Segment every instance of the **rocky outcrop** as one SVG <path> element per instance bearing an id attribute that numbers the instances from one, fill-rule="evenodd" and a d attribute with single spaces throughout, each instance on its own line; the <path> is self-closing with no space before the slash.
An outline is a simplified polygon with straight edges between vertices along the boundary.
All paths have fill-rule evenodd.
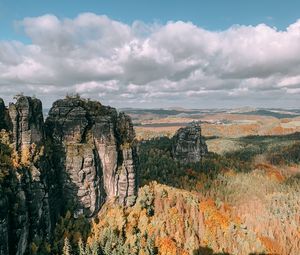
<path id="1" fill-rule="evenodd" d="M 62 193 L 64 202 L 74 209 L 79 214 L 84 214 L 88 216 L 92 216 L 98 212 L 103 202 L 109 199 L 116 198 L 123 204 L 129 204 L 136 193 L 137 186 L 135 164 L 135 150 L 132 144 L 134 137 L 133 127 L 130 118 L 123 114 L 118 114 L 114 108 L 103 106 L 99 102 L 89 101 L 78 98 L 70 98 L 56 101 L 50 111 L 46 123 L 47 135 L 53 147 L 52 161 L 62 182 Z"/>
<path id="2" fill-rule="evenodd" d="M 180 128 L 172 138 L 172 154 L 174 159 L 179 161 L 182 163 L 191 163 L 200 162 L 203 157 L 208 153 L 207 146 L 205 142 L 204 138 L 201 134 L 201 127 L 197 124 L 193 123 L 191 126 Z"/>
<path id="3" fill-rule="evenodd" d="M 0 255 L 10 254 L 9 253 L 9 232 L 8 205 L 8 201 L 6 193 L 2 186 L 2 182 L 1 184 L 0 191 Z"/>
<path id="4" fill-rule="evenodd" d="M 51 228 L 49 204 L 45 181 L 39 176 L 41 170 L 32 168 L 22 168 L 17 170 L 16 171 L 16 177 L 13 177 L 10 181 L 14 188 L 13 192 L 9 198 L 9 204 L 10 212 L 9 216 L 10 220 L 9 231 L 10 254 L 23 254 L 27 252 L 31 243 L 37 243 L 40 241 L 49 241 L 49 237 Z"/>
<path id="5" fill-rule="evenodd" d="M 3 129 L 7 130 L 9 127 L 9 123 L 10 125 L 9 121 L 8 112 L 5 106 L 4 102 L 2 98 L 0 98 L 0 132 Z"/>
<path id="6" fill-rule="evenodd" d="M 84 100 L 76 97 L 56 101 L 50 111 L 47 119 L 44 124 L 42 109 L 42 104 L 40 100 L 20 95 L 15 104 L 11 102 L 7 110 L 2 99 L 0 99 L 0 144 L 1 148 L 0 159 L 0 255 L 15 254 L 21 255 L 28 253 L 31 246 L 43 242 L 51 242 L 50 237 L 58 218 L 68 210 L 74 213 L 75 217 L 82 213 L 85 217 L 92 217 L 98 213 L 103 203 L 108 200 L 116 200 L 123 205 L 130 205 L 134 203 L 137 190 L 136 157 L 133 126 L 129 117 L 113 108 L 102 105 L 98 102 Z M 4 144 L 3 135 L 7 137 Z M 9 155 L 4 155 L 4 150 Z"/>
<path id="7" fill-rule="evenodd" d="M 0 99 L 1 117 L 1 123 L 6 123 L 1 127 L 6 130 L 3 134 L 10 137 L 11 141 L 10 145 L 2 144 L 2 147 L 11 152 L 10 158 L 11 162 L 11 169 L 8 169 L 8 176 L 2 180 L 1 187 L 1 194 L 0 203 L 4 205 L 6 209 L 1 209 L 1 234 L 0 239 L 9 239 L 9 244 L 5 247 L 0 244 L 0 254 L 23 254 L 27 252 L 30 244 L 34 241 L 43 240 L 48 240 L 51 226 L 50 219 L 50 214 L 47 189 L 45 160 L 43 155 L 44 145 L 44 126 L 41 101 L 30 97 L 20 96 L 15 104 L 10 103 L 8 111 Z"/>
<path id="8" fill-rule="evenodd" d="M 119 164 L 116 172 L 115 183 L 115 193 L 118 197 L 120 204 L 133 205 L 137 191 L 138 184 L 137 181 L 136 161 L 137 157 L 136 152 L 136 148 L 132 144 L 134 140 L 135 135 L 132 122 L 129 116 L 121 112 L 118 117 L 116 133 L 119 135 L 119 147 L 118 160 Z"/>
<path id="9" fill-rule="evenodd" d="M 40 100 L 29 97 L 22 96 L 18 98 L 17 103 L 9 103 L 9 115 L 12 123 L 13 133 L 13 139 L 15 150 L 20 151 L 27 148 L 33 144 L 38 145 L 42 144 L 44 140 L 44 125 L 42 109 L 42 104 Z"/>
<path id="10" fill-rule="evenodd" d="M 0 192 L 0 255 L 8 254 L 9 250 L 9 242 L 8 244 L 9 236 L 8 209 L 8 199 L 7 194 L 4 183 L 7 171 L 8 170 L 3 168 L 5 168 L 4 157 L 2 160 L 2 157 L 6 156 L 4 150 L 6 146 L 6 145 L 2 143 L 2 136 L 0 142 L 0 154 L 1 158 L 0 161 Z M 6 119 L 5 116 L 6 110 L 3 99 L 0 98 L 0 130 L 1 134 L 7 127 Z"/>
<path id="11" fill-rule="evenodd" d="M 4 118 L 5 114 L 5 107 L 4 102 L 2 98 L 0 98 L 0 130 L 6 128 L 5 117 Z"/>

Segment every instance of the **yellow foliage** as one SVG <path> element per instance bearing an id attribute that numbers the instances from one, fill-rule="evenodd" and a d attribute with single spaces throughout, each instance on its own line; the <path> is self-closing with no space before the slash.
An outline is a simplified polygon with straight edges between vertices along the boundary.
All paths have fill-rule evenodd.
<path id="1" fill-rule="evenodd" d="M 31 156 L 30 147 L 28 146 L 24 146 L 22 147 L 21 156 L 21 164 L 24 166 L 29 166 L 31 162 Z"/>
<path id="2" fill-rule="evenodd" d="M 12 165 L 15 170 L 17 168 L 20 167 L 20 158 L 17 152 L 17 151 L 14 150 L 12 153 Z"/>
<path id="3" fill-rule="evenodd" d="M 4 130 L 0 130 L 0 143 L 7 145 L 10 145 L 10 133 L 3 129 Z"/>
<path id="4" fill-rule="evenodd" d="M 38 248 L 38 247 L 33 241 L 30 245 L 30 249 L 32 254 L 37 254 Z"/>
<path id="5" fill-rule="evenodd" d="M 218 210 L 214 201 L 210 199 L 206 199 L 208 200 L 201 201 L 199 207 L 200 205 L 200 211 L 204 213 L 205 221 L 205 225 L 210 229 L 215 232 L 217 228 L 220 227 L 224 230 L 229 226 L 230 219 L 228 214 L 224 214 L 222 213 Z"/>
<path id="6" fill-rule="evenodd" d="M 168 237 L 163 237 L 165 238 L 157 238 L 156 241 L 156 246 L 158 247 L 159 255 L 179 255 L 188 255 L 188 252 L 181 248 L 178 248 L 175 241 Z"/>

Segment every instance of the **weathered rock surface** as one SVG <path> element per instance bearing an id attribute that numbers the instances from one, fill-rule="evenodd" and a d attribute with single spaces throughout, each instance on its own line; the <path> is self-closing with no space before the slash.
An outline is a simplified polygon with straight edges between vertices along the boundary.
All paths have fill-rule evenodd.
<path id="1" fill-rule="evenodd" d="M 46 123 L 47 136 L 51 141 L 53 148 L 54 168 L 59 169 L 60 177 L 62 181 L 62 188 L 63 200 L 68 202 L 69 206 L 74 207 L 76 212 L 91 216 L 98 212 L 104 201 L 112 198 L 117 197 L 120 203 L 125 204 L 129 204 L 131 199 L 136 193 L 137 186 L 136 182 L 135 159 L 135 150 L 132 146 L 134 135 L 132 124 L 130 118 L 123 114 L 118 114 L 114 108 L 103 106 L 98 102 L 90 101 L 86 101 L 79 98 L 70 98 L 56 101 L 50 111 Z"/>
<path id="2" fill-rule="evenodd" d="M 47 239 L 50 232 L 51 223 L 50 223 L 47 187 L 45 175 L 47 169 L 44 167 L 43 156 L 44 131 L 43 126 L 44 126 L 41 101 L 37 99 L 33 99 L 29 97 L 20 96 L 15 104 L 10 103 L 8 112 L 0 99 L 0 104 L 4 106 L 4 114 L 0 113 L 2 122 L 6 124 L 2 126 L 7 133 L 11 132 L 12 152 L 11 158 L 14 168 L 10 173 L 9 177 L 1 185 L 3 197 L 0 203 L 6 204 L 6 218 L 3 219 L 1 228 L 5 230 L 1 234 L 0 239 L 9 239 L 9 245 L 5 248 L 0 247 L 0 254 L 24 254 L 28 249 L 29 244 L 34 240 L 39 239 Z M 2 215 L 5 215 L 4 208 Z"/>
<path id="3" fill-rule="evenodd" d="M 110 199 L 115 199 L 124 205 L 129 205 L 134 202 L 137 189 L 136 162 L 136 153 L 133 145 L 134 135 L 133 127 L 130 118 L 126 115 L 118 112 L 113 108 L 104 106 L 97 102 L 89 101 L 78 98 L 71 98 L 55 101 L 44 124 L 41 100 L 20 96 L 15 103 L 11 103 L 7 110 L 2 99 L 0 99 L 0 128 L 9 139 L 8 144 L 3 144 L 0 139 L 1 149 L 6 148 L 11 162 L 7 164 L 6 160 L 0 152 L 0 255 L 16 254 L 20 255 L 27 254 L 33 242 L 37 243 L 41 240 L 48 241 L 59 216 L 67 210 L 73 211 L 75 216 L 81 214 L 87 217 L 91 217 L 97 214 L 104 202 Z M 2 164 L 8 165 L 8 171 L 2 171 Z"/>
<path id="4" fill-rule="evenodd" d="M 10 254 L 9 253 L 9 244 L 8 239 L 9 241 L 9 236 L 8 209 L 8 199 L 5 191 L 1 186 L 0 188 L 0 255 Z"/>
<path id="5" fill-rule="evenodd" d="M 175 159 L 183 163 L 191 163 L 200 162 L 203 157 L 208 153 L 207 146 L 203 137 L 201 134 L 201 127 L 196 124 L 192 124 L 191 126 L 180 128 L 172 138 L 172 152 L 174 159 Z"/>
<path id="6" fill-rule="evenodd" d="M 0 98 L 0 132 L 3 129 L 8 129 L 9 127 L 9 123 L 8 112 L 5 106 L 4 102 L 2 98 Z"/>
<path id="7" fill-rule="evenodd" d="M 0 162 L 1 163 L 0 168 L 0 255 L 8 254 L 9 250 L 8 237 L 9 239 L 9 231 L 8 226 L 9 228 L 8 219 L 8 199 L 4 185 L 4 180 L 6 172 L 6 168 L 5 170 L 2 162 L 2 158 Z M 0 98 L 0 131 L 7 128 L 5 114 L 6 111 L 3 99 Z M 2 151 L 5 146 L 5 145 L 1 144 L 0 153 L 2 157 L 3 152 Z"/>
<path id="8" fill-rule="evenodd" d="M 6 126 L 5 119 L 4 115 L 5 117 L 5 107 L 3 99 L 0 98 L 0 130 L 5 128 Z"/>
<path id="9" fill-rule="evenodd" d="M 17 103 L 9 103 L 9 114 L 12 124 L 13 130 L 13 139 L 16 151 L 26 148 L 32 144 L 39 145 L 43 143 L 44 135 L 44 125 L 42 109 L 42 104 L 40 100 L 31 98 L 31 97 L 22 96 L 18 98 Z"/>

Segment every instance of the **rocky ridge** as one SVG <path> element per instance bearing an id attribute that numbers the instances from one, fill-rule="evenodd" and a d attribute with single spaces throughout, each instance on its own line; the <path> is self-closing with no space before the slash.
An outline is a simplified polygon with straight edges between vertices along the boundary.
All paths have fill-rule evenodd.
<path id="1" fill-rule="evenodd" d="M 20 96 L 15 103 L 11 103 L 7 110 L 2 99 L 0 99 L 0 124 L 1 134 L 0 211 L 0 255 L 15 254 L 27 254 L 31 244 L 40 240 L 49 240 L 57 219 L 64 211 L 69 210 L 76 215 L 82 214 L 86 217 L 92 217 L 97 214 L 104 202 L 108 200 L 116 200 L 123 205 L 130 205 L 134 203 L 137 190 L 136 155 L 134 143 L 134 132 L 130 118 L 123 113 L 119 113 L 113 108 L 102 105 L 98 102 L 90 101 L 75 97 L 56 101 L 53 105 L 45 122 L 43 118 L 41 101 L 30 97 Z M 7 156 L 12 160 L 8 164 L 1 161 Z"/>
<path id="2" fill-rule="evenodd" d="M 132 204 L 136 191 L 135 150 L 132 145 L 134 137 L 133 127 L 130 119 L 123 113 L 118 114 L 114 108 L 103 106 L 99 102 L 87 101 L 77 98 L 72 98 L 56 101 L 50 111 L 45 124 L 47 136 L 53 149 L 52 160 L 54 168 L 58 170 L 62 186 L 63 200 L 72 204 L 77 213 L 83 213 L 91 216 L 98 212 L 103 202 L 109 199 L 117 198 L 120 203 L 126 205 Z"/>

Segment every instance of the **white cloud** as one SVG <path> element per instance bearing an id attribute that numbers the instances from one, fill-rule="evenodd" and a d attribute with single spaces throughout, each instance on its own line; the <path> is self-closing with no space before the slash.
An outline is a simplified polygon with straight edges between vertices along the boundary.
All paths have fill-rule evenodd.
<path id="1" fill-rule="evenodd" d="M 249 104 L 254 105 L 300 107 L 300 101 L 296 100 L 300 93 L 300 21 L 294 22 L 284 32 L 263 24 L 255 26 L 233 26 L 223 31 L 209 31 L 188 22 L 177 21 L 164 24 L 147 24 L 137 21 L 129 25 L 91 13 L 83 13 L 72 19 L 60 19 L 52 14 L 31 18 L 26 18 L 18 23 L 30 40 L 29 45 L 16 41 L 0 41 L 0 79 L 1 95 L 5 98 L 22 91 L 26 94 L 35 94 L 49 104 L 49 100 L 70 93 L 75 92 L 118 106 L 142 106 L 155 107 L 173 105 L 192 107 L 214 107 Z M 274 98 L 280 101 L 275 102 Z"/>

